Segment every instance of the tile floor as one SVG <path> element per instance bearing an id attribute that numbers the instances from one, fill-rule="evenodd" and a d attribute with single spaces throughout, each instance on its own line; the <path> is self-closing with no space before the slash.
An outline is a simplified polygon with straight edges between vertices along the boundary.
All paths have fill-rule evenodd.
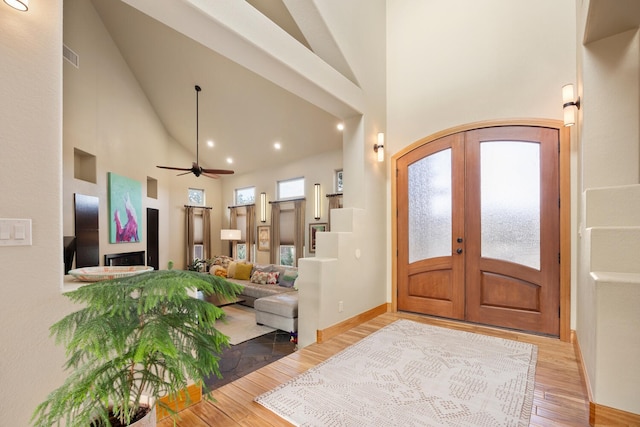
<path id="1" fill-rule="evenodd" d="M 296 344 L 290 341 L 290 333 L 277 330 L 270 333 L 225 349 L 222 354 L 219 363 L 220 371 L 223 378 L 218 378 L 213 376 L 204 381 L 206 385 L 211 391 L 212 390 L 231 382 L 294 352 L 296 348 Z"/>

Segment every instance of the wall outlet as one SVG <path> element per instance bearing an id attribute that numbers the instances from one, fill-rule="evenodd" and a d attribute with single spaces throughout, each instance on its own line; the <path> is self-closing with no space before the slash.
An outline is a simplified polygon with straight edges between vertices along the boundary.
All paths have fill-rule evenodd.
<path id="1" fill-rule="evenodd" d="M 343 312 L 344 308 L 344 306 L 343 301 L 339 301 L 338 306 L 338 310 L 339 312 Z"/>

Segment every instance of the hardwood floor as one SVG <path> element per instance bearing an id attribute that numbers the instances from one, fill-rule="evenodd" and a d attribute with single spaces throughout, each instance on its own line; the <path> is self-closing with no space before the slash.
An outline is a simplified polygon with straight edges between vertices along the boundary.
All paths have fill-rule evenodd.
<path id="1" fill-rule="evenodd" d="M 180 427 L 233 426 L 292 426 L 288 422 L 253 401 L 255 397 L 287 381 L 375 331 L 398 319 L 403 318 L 446 327 L 532 343 L 538 346 L 538 358 L 535 381 L 534 400 L 530 425 L 538 427 L 589 426 L 589 412 L 588 399 L 573 345 L 556 339 L 485 327 L 404 313 L 385 313 L 321 344 L 313 344 L 212 392 L 215 401 L 204 401 L 181 412 L 176 425 Z M 158 427 L 170 427 L 174 425 L 172 420 L 168 418 L 158 422 Z"/>

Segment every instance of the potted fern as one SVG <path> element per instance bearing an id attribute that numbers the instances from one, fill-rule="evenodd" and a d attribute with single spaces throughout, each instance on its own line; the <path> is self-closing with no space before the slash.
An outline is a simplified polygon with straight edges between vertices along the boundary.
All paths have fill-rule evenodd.
<path id="1" fill-rule="evenodd" d="M 217 294 L 231 299 L 241 291 L 241 287 L 214 275 L 182 270 L 161 270 L 89 284 L 66 294 L 73 302 L 82 303 L 85 307 L 66 316 L 51 327 L 51 333 L 58 344 L 65 343 L 68 359 L 64 368 L 71 372 L 62 386 L 52 392 L 35 410 L 31 421 L 38 427 L 58 425 L 63 421 L 66 426 L 131 426 L 146 411 L 150 412 L 155 426 L 155 409 L 143 406 L 146 396 L 175 418 L 176 412 L 158 399 L 164 395 L 175 396 L 187 387 L 189 379 L 202 386 L 205 378 L 213 374 L 220 376 L 218 364 L 220 352 L 228 345 L 228 338 L 215 328 L 216 322 L 225 314 L 221 309 L 203 300 L 190 296 L 189 292 L 202 291 L 204 295 Z"/>

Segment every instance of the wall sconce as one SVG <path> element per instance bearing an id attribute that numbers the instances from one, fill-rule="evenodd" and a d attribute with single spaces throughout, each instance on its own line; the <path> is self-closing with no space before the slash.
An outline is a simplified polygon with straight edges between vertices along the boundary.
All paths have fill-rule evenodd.
<path id="1" fill-rule="evenodd" d="M 4 0 L 5 3 L 10 6 L 20 11 L 27 11 L 28 9 L 28 0 Z"/>
<path id="2" fill-rule="evenodd" d="M 315 183 L 314 186 L 314 218 L 318 221 L 321 217 L 321 188 L 319 183 Z"/>
<path id="3" fill-rule="evenodd" d="M 267 219 L 267 203 L 266 194 L 267 193 L 263 192 L 260 195 L 260 222 L 265 223 Z"/>
<path id="4" fill-rule="evenodd" d="M 574 89 L 574 84 L 567 84 L 562 87 L 563 108 L 564 124 L 565 127 L 571 126 L 575 125 L 576 121 L 576 113 L 580 108 L 580 97 L 575 98 Z M 573 106 L 577 107 L 574 110 Z"/>
<path id="5" fill-rule="evenodd" d="M 377 161 L 379 162 L 383 162 L 384 160 L 384 133 L 378 133 L 377 137 L 378 143 L 374 145 L 374 150 L 377 154 Z"/>

